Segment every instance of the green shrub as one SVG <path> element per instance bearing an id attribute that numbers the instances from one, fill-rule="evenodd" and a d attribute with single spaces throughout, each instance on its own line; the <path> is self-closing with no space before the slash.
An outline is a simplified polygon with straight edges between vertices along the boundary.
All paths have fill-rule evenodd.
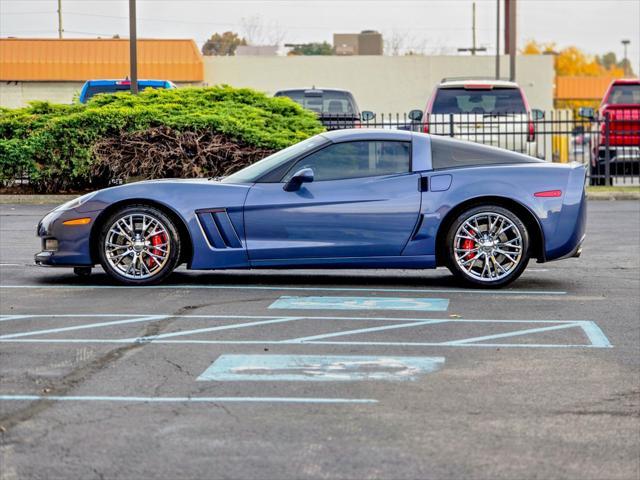
<path id="1" fill-rule="evenodd" d="M 22 172 L 30 177 L 33 187 L 39 191 L 54 191 L 60 189 L 79 189 L 102 186 L 113 179 L 92 175 L 92 166 L 97 162 L 95 145 L 132 133 L 149 131 L 164 126 L 177 133 L 204 132 L 221 135 L 234 144 L 234 149 L 246 147 L 253 151 L 257 148 L 266 151 L 281 149 L 324 130 L 315 115 L 286 98 L 273 98 L 249 89 L 238 89 L 227 86 L 206 88 L 188 88 L 169 90 L 146 90 L 135 96 L 125 93 L 110 95 L 98 95 L 86 104 L 59 105 L 46 102 L 34 102 L 24 109 L 0 109 L 0 182 L 6 185 Z M 183 161 L 187 162 L 191 159 L 186 155 Z"/>

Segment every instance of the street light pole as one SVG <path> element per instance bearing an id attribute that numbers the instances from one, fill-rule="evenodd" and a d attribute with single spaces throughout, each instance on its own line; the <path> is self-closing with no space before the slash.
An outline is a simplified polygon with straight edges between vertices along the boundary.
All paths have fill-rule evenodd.
<path id="1" fill-rule="evenodd" d="M 505 0 L 508 11 L 508 46 L 510 58 L 510 81 L 516 81 L 516 61 L 517 37 L 516 18 L 517 20 L 516 11 L 516 0 Z"/>
<path id="2" fill-rule="evenodd" d="M 58 8 L 57 12 L 58 16 L 58 38 L 61 39 L 63 38 L 62 16 L 62 0 L 58 0 L 57 5 L 58 3 Z"/>
<path id="3" fill-rule="evenodd" d="M 138 84 L 137 61 L 137 43 L 136 20 L 136 0 L 129 0 L 129 26 L 130 32 L 129 36 L 130 50 L 130 90 L 133 95 L 138 94 Z"/>
<path id="4" fill-rule="evenodd" d="M 495 70 L 495 76 L 497 80 L 500 78 L 500 0 L 496 0 L 496 47 Z"/>
<path id="5" fill-rule="evenodd" d="M 630 75 L 630 71 L 628 63 L 627 50 L 628 45 L 630 44 L 630 40 L 626 39 L 625 39 L 620 42 L 623 44 L 624 50 L 624 73 L 625 77 L 629 76 Z"/>

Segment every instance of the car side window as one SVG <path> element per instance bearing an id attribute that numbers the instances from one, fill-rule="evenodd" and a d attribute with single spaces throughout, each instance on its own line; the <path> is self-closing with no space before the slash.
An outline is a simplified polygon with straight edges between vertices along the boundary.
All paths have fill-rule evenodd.
<path id="1" fill-rule="evenodd" d="M 314 170 L 314 181 L 324 181 L 404 173 L 409 172 L 411 167 L 411 151 L 409 142 L 389 141 L 356 141 L 333 144 L 300 160 L 283 178 L 281 182 L 287 182 L 299 169 L 310 168 Z"/>

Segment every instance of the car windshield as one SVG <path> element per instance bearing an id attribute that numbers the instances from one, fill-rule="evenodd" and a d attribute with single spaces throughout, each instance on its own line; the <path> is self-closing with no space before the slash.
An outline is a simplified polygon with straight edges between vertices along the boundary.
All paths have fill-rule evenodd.
<path id="1" fill-rule="evenodd" d="M 609 96 L 608 104 L 614 105 L 635 104 L 640 104 L 640 84 L 638 85 L 617 85 L 613 87 Z"/>
<path id="2" fill-rule="evenodd" d="M 515 88 L 474 89 L 457 88 L 442 88 L 438 90 L 431 113 L 438 114 L 522 114 L 526 113 L 526 108 L 520 90 Z"/>
<path id="3" fill-rule="evenodd" d="M 319 146 L 329 142 L 323 137 L 318 135 L 293 145 L 275 153 L 221 180 L 224 183 L 254 183 L 269 172 L 273 170 L 304 153 L 312 150 Z"/>
<path id="4" fill-rule="evenodd" d="M 301 90 L 290 90 L 277 93 L 277 96 L 285 96 L 293 100 L 305 108 L 324 115 L 353 115 L 357 112 L 353 103 L 351 95 L 347 92 L 320 90 L 309 91 Z"/>

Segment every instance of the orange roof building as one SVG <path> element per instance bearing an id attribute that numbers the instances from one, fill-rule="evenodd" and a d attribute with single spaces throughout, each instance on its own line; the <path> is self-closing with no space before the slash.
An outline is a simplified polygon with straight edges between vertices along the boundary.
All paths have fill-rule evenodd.
<path id="1" fill-rule="evenodd" d="M 609 85 L 615 79 L 612 77 L 588 77 L 566 76 L 558 76 L 555 80 L 555 101 L 566 100 L 595 100 L 600 101 L 603 97 Z"/>
<path id="2" fill-rule="evenodd" d="M 129 39 L 25 39 L 3 38 L 0 42 L 0 81 L 34 81 L 75 82 L 93 79 L 120 79 L 129 76 Z M 204 78 L 204 67 L 202 58 L 194 41 L 190 39 L 138 39 L 138 76 L 142 79 L 160 79 L 178 82 L 202 82 Z"/>

